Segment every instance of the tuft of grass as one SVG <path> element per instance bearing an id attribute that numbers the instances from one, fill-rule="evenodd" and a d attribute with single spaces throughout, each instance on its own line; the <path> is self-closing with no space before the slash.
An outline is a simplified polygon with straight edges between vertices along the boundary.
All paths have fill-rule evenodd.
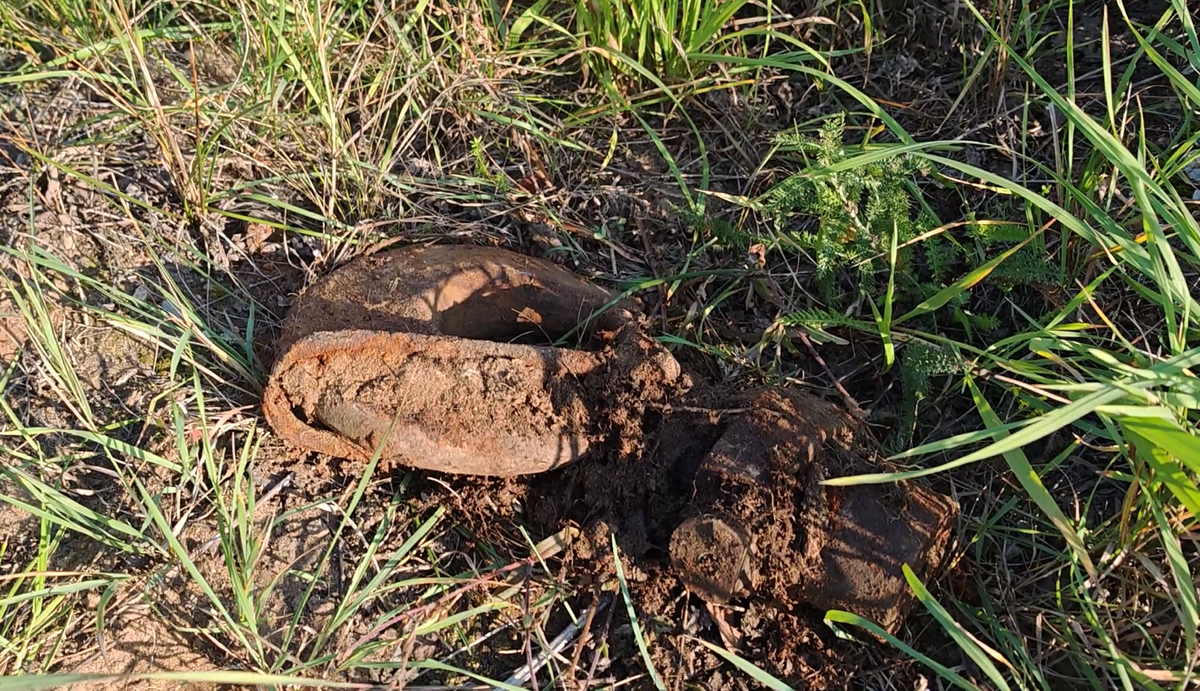
<path id="1" fill-rule="evenodd" d="M 592 62 L 619 73 L 636 74 L 629 64 L 617 59 L 617 55 L 628 57 L 647 72 L 668 83 L 695 76 L 691 56 L 709 51 L 726 25 L 741 8 L 747 4 L 746 0 L 684 0 L 678 3 L 659 0 L 638 0 L 634 2 L 622 2 L 610 0 L 577 0 L 574 18 L 583 37 L 582 48 L 600 59 Z"/>

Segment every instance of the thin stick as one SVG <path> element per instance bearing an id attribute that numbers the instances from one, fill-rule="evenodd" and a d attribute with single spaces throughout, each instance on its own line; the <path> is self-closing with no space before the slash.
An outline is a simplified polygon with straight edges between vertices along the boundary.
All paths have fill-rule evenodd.
<path id="1" fill-rule="evenodd" d="M 597 645 L 594 649 L 591 663 L 587 677 L 581 689 L 585 691 L 590 688 L 597 668 L 599 663 L 600 653 L 602 646 Z M 607 639 L 616 607 L 609 607 L 608 613 L 602 635 L 603 638 Z M 612 597 L 615 601 L 616 594 Z"/>
<path id="2" fill-rule="evenodd" d="M 867 416 L 854 398 L 843 387 L 839 378 L 835 377 L 830 369 L 804 332 L 800 331 L 796 333 L 800 339 L 805 345 L 818 364 L 822 367 L 826 374 L 831 378 L 836 389 L 849 409 L 850 413 L 859 420 L 865 420 Z"/>
<path id="3" fill-rule="evenodd" d="M 588 641 L 591 627 L 599 604 L 600 592 L 599 585 L 595 585 L 593 592 L 593 606 L 589 608 L 583 628 L 573 654 L 568 668 L 563 676 L 566 679 L 573 679 L 574 675 L 584 647 Z"/>

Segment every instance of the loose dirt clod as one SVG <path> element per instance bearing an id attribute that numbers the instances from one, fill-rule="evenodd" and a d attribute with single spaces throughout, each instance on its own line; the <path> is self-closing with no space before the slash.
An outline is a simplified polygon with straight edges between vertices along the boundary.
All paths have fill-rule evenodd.
<path id="1" fill-rule="evenodd" d="M 666 561 L 686 588 L 712 604 L 758 595 L 789 612 L 802 606 L 851 610 L 891 629 L 899 624 L 909 596 L 901 568 L 906 563 L 919 573 L 938 563 L 957 507 L 950 500 L 913 484 L 843 488 L 823 487 L 822 478 L 876 468 L 874 444 L 853 418 L 828 402 L 777 389 L 720 396 L 743 410 L 731 419 L 671 412 L 671 404 L 713 396 L 703 386 L 693 387 L 672 356 L 650 337 L 629 304 L 614 308 L 612 296 L 547 263 L 503 251 L 466 247 L 428 247 L 391 251 L 354 262 L 310 288 L 289 316 L 263 405 L 270 423 L 288 443 L 362 463 L 379 451 L 383 471 L 408 467 L 479 476 L 518 476 L 556 471 L 529 483 L 525 496 L 532 520 L 552 530 L 568 519 L 606 527 L 593 533 L 600 544 L 610 532 L 630 557 Z M 547 345 L 573 333 L 577 350 Z M 606 543 L 579 553 L 603 561 Z"/>

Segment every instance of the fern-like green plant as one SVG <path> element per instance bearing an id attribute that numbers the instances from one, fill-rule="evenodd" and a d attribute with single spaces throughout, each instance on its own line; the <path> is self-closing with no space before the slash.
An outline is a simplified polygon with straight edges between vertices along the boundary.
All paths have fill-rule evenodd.
<path id="1" fill-rule="evenodd" d="M 784 326 L 802 329 L 817 342 L 831 342 L 841 344 L 847 344 L 845 340 L 828 332 L 827 328 L 857 328 L 859 321 L 833 310 L 812 308 L 798 311 L 785 316 L 780 321 Z"/>
<path id="2" fill-rule="evenodd" d="M 917 409 L 920 402 L 928 396 L 931 390 L 930 381 L 932 377 L 957 373 L 961 370 L 961 360 L 952 350 L 926 340 L 914 338 L 907 343 L 899 360 L 900 379 L 903 398 L 900 414 L 900 423 L 896 426 L 893 437 L 889 445 L 898 449 L 907 448 L 910 442 Z"/>
<path id="3" fill-rule="evenodd" d="M 1048 295 L 1060 293 L 1063 285 L 1071 283 L 1059 265 L 1047 257 L 1044 246 L 1034 242 L 1014 254 L 992 271 L 988 277 L 988 282 L 1007 291 L 1018 285 L 1030 286 Z M 988 255 L 1028 240 L 1031 231 L 1028 227 L 1018 224 L 993 224 L 973 224 L 967 233 L 976 241 L 981 255 Z"/>
<path id="4" fill-rule="evenodd" d="M 826 276 L 841 267 L 877 255 L 886 255 L 894 233 L 900 243 L 912 240 L 931 220 L 912 216 L 913 199 L 905 183 L 923 168 L 916 160 L 906 156 L 891 156 L 861 166 L 829 173 L 828 168 L 849 158 L 843 140 L 845 124 L 844 116 L 838 115 L 826 121 L 815 138 L 792 134 L 781 135 L 777 141 L 778 146 L 799 149 L 811 163 L 808 169 L 790 176 L 769 190 L 762 204 L 765 214 L 781 232 L 788 232 L 793 241 L 813 252 L 818 275 Z M 817 218 L 816 230 L 787 231 L 796 213 Z M 868 263 L 860 267 L 869 273 L 875 268 Z"/>
<path id="5" fill-rule="evenodd" d="M 1061 286 L 1065 280 L 1057 265 L 1048 261 L 1042 252 L 1026 248 L 1017 252 L 994 270 L 990 278 L 1004 288 L 1009 289 L 1016 285 L 1041 286 Z"/>
<path id="6" fill-rule="evenodd" d="M 953 280 L 955 262 L 960 259 L 962 252 L 959 246 L 940 237 L 933 237 L 924 241 L 921 246 L 926 264 L 929 270 L 931 284 L 940 287 Z"/>

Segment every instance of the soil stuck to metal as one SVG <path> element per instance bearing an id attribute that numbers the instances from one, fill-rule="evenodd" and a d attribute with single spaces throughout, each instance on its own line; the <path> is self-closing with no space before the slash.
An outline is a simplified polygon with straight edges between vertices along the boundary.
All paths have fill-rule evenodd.
<path id="1" fill-rule="evenodd" d="M 445 246 L 396 250 L 355 261 L 310 288 L 289 315 L 263 405 L 269 421 L 287 443 L 349 461 L 340 470 L 354 475 L 378 452 L 383 472 L 415 468 L 467 476 L 515 478 L 505 488 L 523 505 L 523 522 L 544 537 L 572 522 L 583 529 L 571 552 L 601 581 L 612 571 L 610 540 L 615 540 L 635 577 L 636 604 L 645 612 L 661 611 L 687 591 L 703 601 L 721 639 L 778 675 L 812 682 L 815 672 L 829 679 L 830 640 L 813 615 L 829 608 L 849 610 L 895 630 L 909 604 L 902 566 L 908 565 L 921 575 L 938 564 L 957 508 L 951 500 L 914 484 L 840 488 L 823 486 L 823 478 L 879 469 L 875 444 L 855 420 L 833 404 L 785 390 L 727 391 L 694 379 L 650 336 L 634 307 L 546 262 L 499 250 Z M 485 533 L 496 518 L 517 519 L 484 492 L 460 493 L 465 521 Z M 659 650 L 659 671 L 692 680 L 709 666 Z M 575 349 L 549 345 L 566 339 Z"/>

